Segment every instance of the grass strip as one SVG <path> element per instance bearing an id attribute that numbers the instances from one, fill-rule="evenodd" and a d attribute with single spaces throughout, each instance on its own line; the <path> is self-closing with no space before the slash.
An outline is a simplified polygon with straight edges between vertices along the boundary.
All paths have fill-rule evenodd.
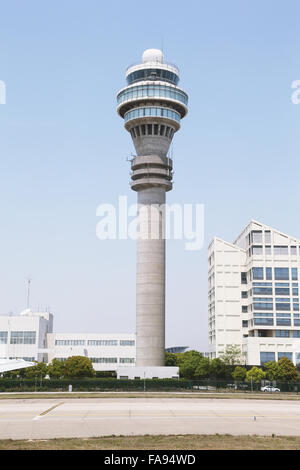
<path id="1" fill-rule="evenodd" d="M 211 435 L 152 435 L 130 436 L 115 436 L 78 439 L 21 440 L 0 440 L 0 450 L 300 450 L 300 436 L 264 436 L 250 435 L 236 436 L 227 434 L 223 435 L 219 434 Z"/>

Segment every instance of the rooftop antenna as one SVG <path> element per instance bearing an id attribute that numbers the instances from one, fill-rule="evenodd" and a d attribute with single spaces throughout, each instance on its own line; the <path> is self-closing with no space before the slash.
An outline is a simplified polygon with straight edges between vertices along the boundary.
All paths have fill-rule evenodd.
<path id="1" fill-rule="evenodd" d="M 26 308 L 29 309 L 30 301 L 30 284 L 32 279 L 28 277 L 27 280 L 27 304 Z"/>

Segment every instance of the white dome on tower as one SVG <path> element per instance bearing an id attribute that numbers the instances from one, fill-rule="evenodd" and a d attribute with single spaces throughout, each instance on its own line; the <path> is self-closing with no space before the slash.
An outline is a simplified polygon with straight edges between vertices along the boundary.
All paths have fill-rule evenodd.
<path id="1" fill-rule="evenodd" d="M 148 49 L 144 51 L 142 58 L 143 63 L 154 62 L 159 63 L 163 63 L 164 58 L 163 55 L 162 51 L 157 49 Z"/>

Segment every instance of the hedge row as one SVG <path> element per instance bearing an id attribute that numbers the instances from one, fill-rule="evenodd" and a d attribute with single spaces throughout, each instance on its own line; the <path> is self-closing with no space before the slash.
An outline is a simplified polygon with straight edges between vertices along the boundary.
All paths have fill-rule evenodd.
<path id="1" fill-rule="evenodd" d="M 72 391 L 109 391 L 144 390 L 144 386 L 148 390 L 166 390 L 191 389 L 192 387 L 191 382 L 187 380 L 160 379 L 148 380 L 120 380 L 112 378 L 103 378 L 99 379 L 95 378 L 77 379 L 46 379 L 40 380 L 39 378 L 35 379 L 16 379 L 0 378 L 0 392 L 9 391 L 68 391 L 70 385 L 72 385 Z"/>
<path id="2" fill-rule="evenodd" d="M 147 391 L 190 390 L 231 390 L 260 391 L 261 383 L 252 384 L 241 382 L 234 382 L 206 379 L 208 380 L 166 379 L 126 380 L 118 380 L 113 378 L 59 379 L 18 379 L 0 378 L 0 392 L 37 391 L 68 391 L 71 384 L 73 391 L 143 391 L 145 388 Z M 300 392 L 300 383 L 289 383 L 277 382 L 276 386 L 283 392 Z"/>

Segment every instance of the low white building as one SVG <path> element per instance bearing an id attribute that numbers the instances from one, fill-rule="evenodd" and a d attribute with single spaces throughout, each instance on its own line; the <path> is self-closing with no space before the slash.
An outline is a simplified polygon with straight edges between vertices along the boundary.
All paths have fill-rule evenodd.
<path id="1" fill-rule="evenodd" d="M 48 359 L 50 363 L 54 357 L 64 362 L 70 356 L 80 355 L 88 357 L 92 362 L 93 366 L 96 371 L 116 371 L 119 366 L 134 366 L 136 357 L 135 338 L 135 334 L 96 334 L 98 333 L 85 334 L 75 333 L 77 334 L 63 333 L 53 333 L 47 335 Z"/>
<path id="2" fill-rule="evenodd" d="M 64 361 L 71 356 L 79 355 L 88 357 L 92 361 L 95 371 L 115 371 L 122 366 L 130 367 L 135 365 L 136 352 L 135 345 L 135 334 L 100 334 L 94 333 L 88 334 L 72 333 L 53 333 L 53 315 L 48 312 L 31 312 L 28 308 L 19 315 L 0 316 L 0 360 L 15 359 L 22 359 L 29 362 L 36 361 L 49 363 L 55 358 Z"/>
<path id="3" fill-rule="evenodd" d="M 0 316 L 0 359 L 21 359 L 31 362 L 35 360 L 42 362 L 47 362 L 47 334 L 53 332 L 53 315 L 48 312 L 40 312 L 34 313 L 27 309 L 19 315 Z"/>
<path id="4" fill-rule="evenodd" d="M 227 345 L 237 344 L 243 352 L 246 365 L 263 365 L 266 361 L 278 360 L 284 355 L 300 366 L 300 323 L 299 300 L 300 252 L 300 240 L 252 219 L 233 244 L 216 237 L 211 242 L 208 252 L 208 300 L 209 354 L 211 358 L 217 357 L 225 350 Z"/>

